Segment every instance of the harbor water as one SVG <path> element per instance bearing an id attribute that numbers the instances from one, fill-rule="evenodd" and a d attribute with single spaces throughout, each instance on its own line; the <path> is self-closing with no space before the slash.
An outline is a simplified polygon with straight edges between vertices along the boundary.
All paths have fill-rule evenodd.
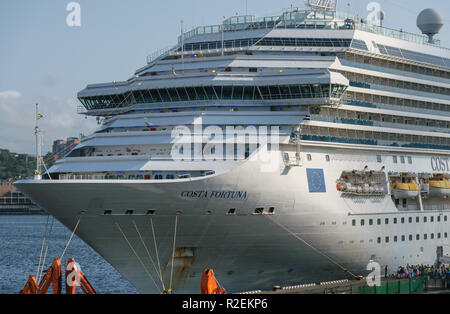
<path id="1" fill-rule="evenodd" d="M 17 294 L 24 286 L 30 274 L 36 275 L 47 219 L 47 215 L 37 216 L 0 216 L 0 294 Z M 72 240 L 62 260 L 63 271 L 68 259 L 72 257 L 79 263 L 83 272 L 98 294 L 133 294 L 137 293 L 136 289 L 127 281 L 109 264 L 98 254 L 84 242 L 75 235 Z M 44 270 L 49 267 L 54 257 L 60 257 L 71 235 L 71 231 L 55 219 L 49 217 L 48 227 L 51 232 L 47 238 L 48 250 Z"/>

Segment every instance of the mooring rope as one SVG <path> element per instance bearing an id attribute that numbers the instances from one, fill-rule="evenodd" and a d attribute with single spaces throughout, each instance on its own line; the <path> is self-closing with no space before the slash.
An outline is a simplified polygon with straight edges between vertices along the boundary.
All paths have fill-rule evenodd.
<path id="1" fill-rule="evenodd" d="M 43 274 L 43 272 L 45 265 L 47 253 L 49 245 L 48 242 L 49 242 L 49 238 L 52 232 L 54 223 L 54 218 L 52 215 L 52 222 L 50 227 L 50 231 L 48 233 L 46 243 L 46 247 L 43 261 L 41 265 L 40 274 L 39 272 L 39 277 L 35 277 L 37 278 L 37 282 L 39 283 Z"/>
<path id="2" fill-rule="evenodd" d="M 47 215 L 47 219 L 46 223 L 45 230 L 42 241 L 41 250 L 38 265 L 36 276 L 36 278 L 38 278 L 40 277 L 40 273 L 42 257 L 43 252 L 46 240 L 47 233 L 48 229 L 48 224 L 50 216 L 51 215 Z"/>
<path id="3" fill-rule="evenodd" d="M 159 256 L 158 249 L 156 241 L 155 231 L 154 228 L 152 219 L 150 216 L 151 227 L 152 225 L 152 231 L 154 242 L 155 249 L 157 261 L 158 263 L 158 267 L 160 276 L 162 279 L 162 273 L 161 269 Z M 164 284 L 163 286 L 164 290 L 165 290 Z"/>
<path id="4" fill-rule="evenodd" d="M 157 269 L 152 257 L 151 256 L 151 255 L 148 248 L 147 247 L 144 240 L 143 239 L 135 221 L 133 219 L 133 224 L 144 247 L 151 262 L 154 268 L 156 273 L 157 273 L 162 285 L 163 289 L 164 290 L 165 290 L 164 283 L 162 277 L 160 273 L 158 273 L 158 269 Z"/>
<path id="5" fill-rule="evenodd" d="M 120 226 L 116 221 L 115 223 L 116 225 L 122 235 L 132 251 L 144 269 L 147 274 L 153 282 L 157 290 L 161 293 L 161 291 L 152 276 L 143 262 L 129 241 L 127 237 Z"/>
<path id="6" fill-rule="evenodd" d="M 298 235 L 293 232 L 285 226 L 271 217 L 271 216 L 267 214 L 263 214 L 263 216 L 267 218 L 290 234 L 295 238 L 300 241 L 325 258 L 332 263 L 337 266 L 341 269 L 346 273 L 350 274 L 352 276 L 356 279 L 360 279 L 361 277 L 354 274 L 346 268 L 341 265 L 330 257 L 324 253 L 314 247 L 303 239 Z"/>
<path id="7" fill-rule="evenodd" d="M 77 222 L 69 239 L 64 249 L 60 258 L 59 258 L 61 261 L 67 249 L 70 244 L 73 237 L 78 227 L 81 220 L 81 217 L 80 217 Z"/>
<path id="8" fill-rule="evenodd" d="M 169 292 L 173 291 L 172 290 L 172 285 L 173 267 L 174 262 L 175 248 L 176 237 L 177 229 L 177 221 L 178 215 L 176 215 L 174 231 L 173 247 L 172 254 L 171 272 L 170 277 L 170 283 Z"/>

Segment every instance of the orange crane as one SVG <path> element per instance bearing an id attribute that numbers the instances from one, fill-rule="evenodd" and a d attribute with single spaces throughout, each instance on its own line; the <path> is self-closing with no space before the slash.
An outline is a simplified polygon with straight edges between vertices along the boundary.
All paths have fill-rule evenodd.
<path id="1" fill-rule="evenodd" d="M 81 289 L 84 294 L 96 294 L 95 290 L 92 287 L 84 275 L 79 269 L 73 258 L 70 258 L 67 264 L 65 275 L 66 281 L 66 294 L 75 294 L 77 285 L 79 284 Z"/>
<path id="2" fill-rule="evenodd" d="M 30 275 L 28 280 L 24 287 L 20 292 L 20 294 L 46 294 L 51 284 L 53 288 L 53 294 L 61 294 L 62 286 L 61 282 L 62 278 L 62 272 L 60 258 L 54 258 L 51 266 L 46 271 L 44 276 L 38 285 L 35 276 Z M 79 269 L 73 258 L 70 258 L 67 264 L 65 275 L 66 281 L 66 294 L 75 294 L 77 285 L 79 285 L 84 294 L 97 294 L 84 275 Z"/>

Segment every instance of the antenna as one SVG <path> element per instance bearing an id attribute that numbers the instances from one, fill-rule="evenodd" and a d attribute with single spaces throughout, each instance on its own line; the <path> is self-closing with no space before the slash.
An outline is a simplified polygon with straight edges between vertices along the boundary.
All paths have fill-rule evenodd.
<path id="1" fill-rule="evenodd" d="M 184 73 L 184 22 L 182 19 L 180 24 L 181 28 L 181 54 L 182 70 L 183 75 Z"/>

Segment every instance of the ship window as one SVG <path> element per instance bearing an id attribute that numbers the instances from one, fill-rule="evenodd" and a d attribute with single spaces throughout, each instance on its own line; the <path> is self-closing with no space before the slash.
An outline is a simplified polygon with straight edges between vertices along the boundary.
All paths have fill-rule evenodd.
<path id="1" fill-rule="evenodd" d="M 270 214 L 274 214 L 275 208 L 274 207 L 270 207 L 268 213 Z"/>
<path id="2" fill-rule="evenodd" d="M 373 225 L 373 219 L 369 219 L 369 225 Z"/>
<path id="3" fill-rule="evenodd" d="M 401 238 L 401 239 L 404 243 L 405 239 L 405 235 L 402 235 Z"/>
<path id="4" fill-rule="evenodd" d="M 441 237 L 441 233 L 438 233 L 437 236 L 438 239 L 442 238 Z"/>
<path id="5" fill-rule="evenodd" d="M 410 156 L 408 156 L 408 163 L 411 164 L 412 164 L 412 157 Z"/>
<path id="6" fill-rule="evenodd" d="M 356 221 L 354 218 L 352 221 L 352 226 L 355 226 L 356 225 Z"/>
<path id="7" fill-rule="evenodd" d="M 427 221 L 427 217 L 425 215 L 423 219 L 424 221 L 425 224 Z"/>
<path id="8" fill-rule="evenodd" d="M 154 215 L 155 214 L 155 210 L 148 210 L 146 214 L 149 215 Z"/>
<path id="9" fill-rule="evenodd" d="M 434 222 L 434 216 L 431 216 L 430 218 L 430 222 Z"/>
<path id="10" fill-rule="evenodd" d="M 330 156 L 328 155 L 326 155 L 325 158 L 327 162 L 330 162 Z"/>
<path id="11" fill-rule="evenodd" d="M 413 240 L 413 236 L 411 235 L 409 235 L 409 241 L 412 241 Z"/>
<path id="12" fill-rule="evenodd" d="M 125 214 L 128 215 L 132 215 L 134 212 L 134 210 L 133 210 L 127 209 L 129 210 L 126 210 Z"/>
<path id="13" fill-rule="evenodd" d="M 263 214 L 264 208 L 256 208 L 254 212 L 254 214 Z"/>
<path id="14" fill-rule="evenodd" d="M 444 221 L 447 221 L 447 216 L 444 216 Z"/>
<path id="15" fill-rule="evenodd" d="M 383 162 L 382 161 L 381 155 L 377 155 L 376 159 L 377 157 L 377 162 L 379 163 Z"/>
<path id="16" fill-rule="evenodd" d="M 431 233 L 430 237 L 432 238 L 430 239 L 434 239 L 434 233 Z"/>
<path id="17" fill-rule="evenodd" d="M 403 207 L 406 208 L 407 204 L 407 200 L 405 199 L 403 199 Z"/>
<path id="18" fill-rule="evenodd" d="M 388 243 L 389 243 L 389 238 L 387 235 L 385 238 L 385 242 Z"/>
<path id="19" fill-rule="evenodd" d="M 393 156 L 393 163 L 397 163 L 397 156 Z"/>
<path id="20" fill-rule="evenodd" d="M 437 221 L 440 222 L 441 218 L 440 220 L 440 216 L 437 216 Z"/>
<path id="21" fill-rule="evenodd" d="M 412 217 L 409 217 L 408 219 L 409 223 L 412 223 Z"/>
<path id="22" fill-rule="evenodd" d="M 377 243 L 380 244 L 381 242 L 381 237 L 378 237 L 377 239 Z"/>
<path id="23" fill-rule="evenodd" d="M 403 216 L 401 219 L 401 223 L 404 223 L 405 222 L 405 218 Z"/>
<path id="24" fill-rule="evenodd" d="M 312 160 L 311 154 L 307 154 L 307 160 L 310 161 Z"/>
<path id="25" fill-rule="evenodd" d="M 445 239 L 446 238 L 448 237 L 448 233 L 446 231 L 444 234 Z"/>
<path id="26" fill-rule="evenodd" d="M 419 223 L 420 219 L 419 217 L 416 217 L 416 223 Z"/>
<path id="27" fill-rule="evenodd" d="M 405 159 L 404 156 L 400 156 L 400 160 L 403 165 L 405 163 Z"/>
<path id="28" fill-rule="evenodd" d="M 397 224 L 397 218 L 394 218 L 393 221 L 394 224 Z"/>
<path id="29" fill-rule="evenodd" d="M 379 217 L 377 220 L 377 225 L 381 225 L 381 220 Z"/>
<path id="30" fill-rule="evenodd" d="M 111 215 L 112 214 L 112 210 L 105 210 L 104 213 L 104 215 Z"/>
<path id="31" fill-rule="evenodd" d="M 420 235 L 418 234 L 416 234 L 416 240 L 420 240 Z"/>
<path id="32" fill-rule="evenodd" d="M 362 218 L 360 222 L 361 226 L 364 226 L 365 222 L 364 218 L 363 220 Z"/>
<path id="33" fill-rule="evenodd" d="M 427 234 L 424 234 L 424 240 L 427 240 Z"/>
<path id="34" fill-rule="evenodd" d="M 234 215 L 236 213 L 236 209 L 234 208 L 232 208 L 228 210 L 227 214 L 230 215 Z"/>
<path id="35" fill-rule="evenodd" d="M 397 242 L 398 239 L 397 236 L 394 236 L 394 242 Z"/>
<path id="36" fill-rule="evenodd" d="M 389 218 L 385 218 L 385 224 L 389 224 Z"/>

